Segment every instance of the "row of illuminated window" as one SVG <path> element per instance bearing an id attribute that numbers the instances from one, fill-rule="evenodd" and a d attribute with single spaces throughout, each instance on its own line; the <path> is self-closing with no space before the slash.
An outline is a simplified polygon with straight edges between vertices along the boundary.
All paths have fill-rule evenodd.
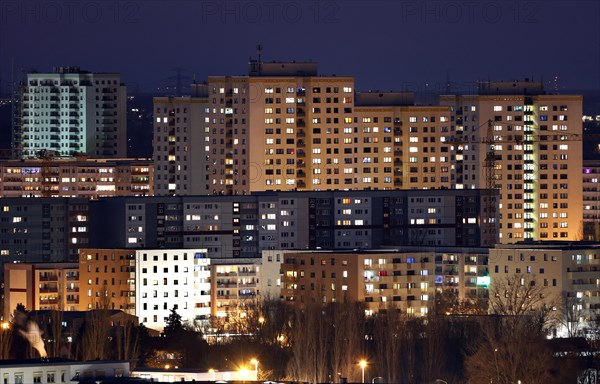
<path id="1" fill-rule="evenodd" d="M 436 117 L 434 116 L 429 117 L 423 116 L 422 116 L 420 120 L 425 123 L 428 122 L 436 122 Z M 419 118 L 415 116 L 410 116 L 409 118 L 409 122 L 419 122 Z M 449 118 L 445 116 L 440 116 L 439 120 L 441 121 L 439 122 L 448 122 Z"/>
<path id="2" fill-rule="evenodd" d="M 275 93 L 281 93 L 281 88 L 277 87 L 276 88 L 270 87 L 264 87 L 264 93 L 270 94 Z M 326 93 L 339 93 L 339 87 L 326 87 Z M 352 87 L 345 86 L 341 89 L 345 93 L 352 93 Z M 286 93 L 295 93 L 296 89 L 293 87 L 286 87 L 285 89 Z M 321 93 L 321 87 L 312 87 L 312 93 Z M 298 88 L 297 92 L 303 92 L 306 90 L 303 88 Z M 223 91 L 219 93 L 224 93 Z M 238 88 L 233 88 L 236 89 Z M 233 92 L 236 93 L 238 92 Z"/>

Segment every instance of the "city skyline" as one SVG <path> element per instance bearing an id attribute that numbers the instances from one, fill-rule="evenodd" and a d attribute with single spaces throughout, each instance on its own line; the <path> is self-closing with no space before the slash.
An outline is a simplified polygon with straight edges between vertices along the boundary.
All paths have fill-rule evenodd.
<path id="1" fill-rule="evenodd" d="M 247 56 L 256 57 L 256 44 L 263 44 L 263 60 L 310 60 L 320 63 L 321 74 L 356 75 L 358 89 L 404 90 L 437 92 L 446 88 L 449 82 L 463 93 L 479 80 L 512 80 L 528 78 L 544 82 L 548 90 L 600 89 L 600 54 L 596 48 L 600 39 L 599 4 L 587 1 L 565 2 L 393 2 L 335 1 L 305 2 L 290 1 L 260 2 L 228 1 L 131 1 L 100 3 L 88 1 L 74 3 L 60 0 L 51 3 L 5 1 L 0 8 L 0 57 L 1 92 L 8 92 L 13 68 L 15 74 L 33 69 L 45 71 L 55 66 L 76 65 L 89 70 L 119 72 L 132 92 L 154 92 L 177 84 L 177 68 L 181 69 L 183 84 L 212 75 L 244 74 Z M 85 49 L 85 58 L 79 48 Z"/>

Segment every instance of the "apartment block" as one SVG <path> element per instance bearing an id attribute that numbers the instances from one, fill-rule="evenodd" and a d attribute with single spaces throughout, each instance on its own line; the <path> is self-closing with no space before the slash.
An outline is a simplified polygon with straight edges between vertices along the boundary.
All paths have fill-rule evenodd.
<path id="1" fill-rule="evenodd" d="M 594 160 L 584 160 L 583 167 L 583 219 L 584 229 L 583 240 L 594 241 L 600 241 L 600 184 L 598 183 L 600 174 L 600 161 Z"/>
<path id="2" fill-rule="evenodd" d="M 479 248 L 441 248 L 435 249 L 422 247 L 417 248 L 378 250 L 360 250 L 351 252 L 313 251 L 301 251 L 285 253 L 285 260 L 281 266 L 282 274 L 281 298 L 288 302 L 297 303 L 301 306 L 311 303 L 326 303 L 340 301 L 359 301 L 365 304 L 367 314 L 371 315 L 382 310 L 395 309 L 407 314 L 417 316 L 426 315 L 435 304 L 435 293 L 448 289 L 454 291 L 459 299 L 480 300 L 487 300 L 487 287 L 482 284 L 488 275 L 487 264 L 487 249 Z"/>
<path id="3" fill-rule="evenodd" d="M 147 159 L 92 159 L 81 156 L 79 157 L 70 157 L 0 161 L 0 197 L 81 197 L 92 198 L 116 196 L 126 196 L 153 195 L 153 179 L 154 169 L 152 161 Z"/>
<path id="4" fill-rule="evenodd" d="M 211 315 L 218 317 L 226 317 L 232 319 L 244 319 L 247 315 L 247 308 L 255 304 L 257 301 L 260 285 L 260 279 L 261 259 L 253 258 L 251 259 L 242 259 L 212 260 L 212 264 L 210 268 L 211 296 L 212 307 Z"/>
<path id="5" fill-rule="evenodd" d="M 195 91 L 193 96 L 171 98 L 154 98 L 154 113 L 153 156 L 156 176 L 154 183 L 157 195 L 191 195 L 206 194 L 208 191 L 206 187 L 209 170 L 211 164 L 205 153 L 203 146 L 210 144 L 205 141 L 207 135 L 205 131 L 207 110 L 207 99 L 205 95 L 205 85 L 200 92 L 201 85 L 192 85 Z"/>
<path id="6" fill-rule="evenodd" d="M 18 304 L 23 304 L 27 310 L 77 310 L 79 306 L 79 269 L 77 263 L 4 263 L 3 271 L 4 275 L 4 306 L 3 315 L 5 320 L 10 320 Z"/>
<path id="7" fill-rule="evenodd" d="M 39 359 L 9 360 L 3 360 L 0 364 L 0 374 L 6 384 L 31 383 L 49 383 L 54 382 L 61 383 L 74 382 L 70 379 L 92 381 L 121 380 L 130 376 L 130 363 L 126 361 L 74 361 L 57 358 L 48 358 L 43 360 Z"/>
<path id="8" fill-rule="evenodd" d="M 450 144 L 442 136 L 450 130 L 451 109 L 447 106 L 415 106 L 412 93 L 397 92 L 355 92 L 353 76 L 319 76 L 316 62 L 263 62 L 251 60 L 248 76 L 210 76 L 206 84 L 194 85 L 194 96 L 175 99 L 155 98 L 155 161 L 161 161 L 161 180 L 157 179 L 157 194 L 188 194 L 201 183 L 199 194 L 245 194 L 256 191 L 427 188 L 447 188 L 451 185 Z M 201 165 L 190 170 L 187 161 L 196 153 Z M 179 152 L 187 137 L 192 154 Z M 426 156 L 413 156 L 417 149 Z"/>
<path id="9" fill-rule="evenodd" d="M 534 280 L 536 285 L 543 287 L 546 304 L 555 306 L 559 309 L 568 312 L 570 316 L 565 315 L 565 320 L 570 322 L 577 323 L 582 331 L 586 328 L 586 323 L 592 319 L 600 308 L 600 247 L 598 243 L 586 242 L 550 241 L 546 242 L 522 242 L 515 244 L 507 244 L 497 245 L 494 249 L 490 249 L 489 260 L 489 269 L 492 282 L 517 275 L 528 275 Z"/>
<path id="10" fill-rule="evenodd" d="M 184 320 L 200 319 L 210 314 L 210 290 L 206 272 L 210 261 L 206 257 L 206 249 L 145 249 L 136 251 L 135 268 L 136 273 L 135 312 L 139 319 L 140 323 L 153 330 L 162 331 L 171 310 L 175 309 Z"/>
<path id="11" fill-rule="evenodd" d="M 0 255 L 5 262 L 38 262 L 61 261 L 75 261 L 79 259 L 78 249 L 87 246 L 89 238 L 89 200 L 85 198 L 42 198 L 6 198 L 0 199 Z"/>
<path id="12" fill-rule="evenodd" d="M 581 172 L 582 166 L 582 97 L 578 95 L 560 95 L 544 94 L 542 83 L 526 82 L 495 82 L 479 83 L 478 95 L 442 96 L 439 103 L 453 107 L 455 124 L 453 131 L 456 143 L 455 153 L 457 177 L 452 186 L 456 188 L 481 188 L 492 187 L 500 190 L 500 200 L 498 205 L 500 212 L 500 243 L 512 243 L 527 239 L 544 240 L 579 240 L 583 231 L 583 189 Z"/>
<path id="13" fill-rule="evenodd" d="M 121 249 L 99 249 L 81 248 L 79 252 L 79 265 L 80 291 L 79 310 L 84 311 L 92 309 L 118 309 L 128 314 L 135 315 L 135 304 L 136 281 L 135 268 L 135 250 Z"/>
<path id="14" fill-rule="evenodd" d="M 295 251 L 272 250 L 262 250 L 259 291 L 261 299 L 274 300 L 279 300 L 281 295 L 282 281 L 282 271 L 281 267 L 285 259 L 285 255 L 289 252 L 293 252 Z"/>
<path id="15" fill-rule="evenodd" d="M 335 249 L 376 248 L 386 246 L 491 246 L 496 243 L 481 236 L 483 219 L 482 190 L 462 190 L 438 189 L 431 190 L 266 192 L 249 195 L 223 196 L 120 197 L 94 200 L 91 204 L 90 246 L 101 248 L 206 248 L 210 259 L 260 257 L 261 250 L 276 249 L 288 250 L 312 248 Z"/>
<path id="16" fill-rule="evenodd" d="M 41 154 L 52 153 L 63 156 L 83 153 L 95 157 L 126 157 L 127 138 L 126 133 L 126 86 L 120 82 L 120 74 L 108 73 L 94 73 L 83 71 L 76 67 L 56 67 L 52 73 L 28 73 L 26 83 L 22 88 L 20 119 L 20 125 L 13 137 L 20 141 L 14 145 L 20 151 L 23 158 L 37 157 Z"/>

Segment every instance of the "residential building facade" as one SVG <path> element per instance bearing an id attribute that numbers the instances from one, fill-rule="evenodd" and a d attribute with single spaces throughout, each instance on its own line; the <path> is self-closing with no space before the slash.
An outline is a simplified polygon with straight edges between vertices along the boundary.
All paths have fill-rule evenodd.
<path id="1" fill-rule="evenodd" d="M 136 251 L 135 268 L 137 282 L 135 296 L 135 312 L 140 322 L 152 330 L 162 331 L 173 308 L 185 320 L 194 320 L 210 314 L 210 305 L 206 306 L 210 296 L 209 286 L 205 276 L 201 272 L 206 270 L 211 261 L 206 258 L 206 249 L 145 249 Z M 196 308 L 197 302 L 200 308 Z"/>
<path id="2" fill-rule="evenodd" d="M 101 199 L 91 202 L 91 246 L 117 248 L 207 248 L 209 259 L 260 257 L 261 250 L 276 249 L 287 250 L 313 248 L 333 249 L 376 248 L 384 246 L 421 245 L 436 246 L 492 246 L 495 242 L 486 240 L 482 235 L 482 190 L 463 190 L 437 189 L 431 190 L 267 192 L 241 196 L 200 196 L 142 197 Z"/>
<path id="3" fill-rule="evenodd" d="M 594 160 L 584 160 L 583 169 L 583 212 L 584 238 L 581 240 L 596 241 L 600 241 L 600 186 L 599 182 L 600 172 L 600 161 Z"/>
<path id="4" fill-rule="evenodd" d="M 513 276 L 526 276 L 534 281 L 537 286 L 543 287 L 544 303 L 562 311 L 565 325 L 568 321 L 571 329 L 578 329 L 583 332 L 589 321 L 594 319 L 600 309 L 600 244 L 590 242 L 572 242 L 564 241 L 544 242 L 540 241 L 498 245 L 490 250 L 489 261 L 489 268 L 492 284 L 496 280 L 509 278 Z"/>
<path id="5" fill-rule="evenodd" d="M 123 249 L 99 249 L 81 248 L 79 252 L 79 275 L 80 279 L 79 310 L 83 311 L 93 309 L 117 309 L 129 314 L 135 315 L 135 294 L 136 290 L 135 261 L 135 250 Z"/>
<path id="6" fill-rule="evenodd" d="M 441 96 L 440 104 L 451 106 L 454 110 L 457 178 L 452 186 L 456 188 L 482 188 L 491 187 L 499 189 L 500 231 L 500 243 L 512 243 L 527 239 L 544 240 L 579 240 L 583 231 L 583 189 L 581 173 L 582 165 L 582 97 L 578 95 L 558 95 L 544 94 L 542 83 L 526 82 L 496 82 L 480 83 L 478 95 Z"/>
<path id="7" fill-rule="evenodd" d="M 282 276 L 281 298 L 287 302 L 296 303 L 301 306 L 311 303 L 325 303 L 344 301 L 357 301 L 365 304 L 366 313 L 370 315 L 382 310 L 394 309 L 406 314 L 416 316 L 426 315 L 435 305 L 435 295 L 445 290 L 452 290 L 460 300 L 487 301 L 487 287 L 482 284 L 484 278 L 488 276 L 487 263 L 487 248 L 436 248 L 421 247 L 417 248 L 378 250 L 358 250 L 353 252 L 311 251 L 290 252 L 285 254 L 285 261 L 281 264 Z"/>
<path id="8" fill-rule="evenodd" d="M 86 198 L 45 198 L 6 198 L 0 199 L 0 255 L 5 262 L 38 262 L 61 261 L 78 261 L 78 248 L 87 247 L 90 233 L 88 225 L 90 201 Z"/>
<path id="9" fill-rule="evenodd" d="M 24 305 L 27 310 L 62 310 L 69 311 L 78 310 L 80 293 L 79 288 L 80 280 L 78 263 L 4 263 L 4 308 L 3 315 L 5 320 L 10 320 L 18 304 Z"/>
<path id="10" fill-rule="evenodd" d="M 22 89 L 20 126 L 18 128 L 19 134 L 12 136 L 21 141 L 16 144 L 16 148 L 20 150 L 23 158 L 37 157 L 41 153 L 55 153 L 62 156 L 82 153 L 96 157 L 126 157 L 126 86 L 122 84 L 118 74 L 104 73 L 94 73 L 83 71 L 76 67 L 56 67 L 53 73 L 29 73 Z"/>
<path id="11" fill-rule="evenodd" d="M 153 195 L 153 179 L 154 169 L 152 161 L 147 159 L 92 159 L 84 157 L 53 158 L 0 161 L 0 197 L 78 197 L 93 198 L 116 196 L 128 196 Z"/>

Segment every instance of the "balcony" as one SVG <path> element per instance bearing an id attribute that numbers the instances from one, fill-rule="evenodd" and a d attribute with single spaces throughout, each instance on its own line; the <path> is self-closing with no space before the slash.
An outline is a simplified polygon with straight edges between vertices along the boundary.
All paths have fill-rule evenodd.
<path id="1" fill-rule="evenodd" d="M 42 281 L 57 281 L 59 276 L 51 274 L 53 275 L 40 275 L 39 280 Z"/>
<path id="2" fill-rule="evenodd" d="M 58 292 L 58 288 L 56 287 L 43 287 L 45 288 L 40 288 L 39 291 L 41 293 L 56 293 Z"/>

